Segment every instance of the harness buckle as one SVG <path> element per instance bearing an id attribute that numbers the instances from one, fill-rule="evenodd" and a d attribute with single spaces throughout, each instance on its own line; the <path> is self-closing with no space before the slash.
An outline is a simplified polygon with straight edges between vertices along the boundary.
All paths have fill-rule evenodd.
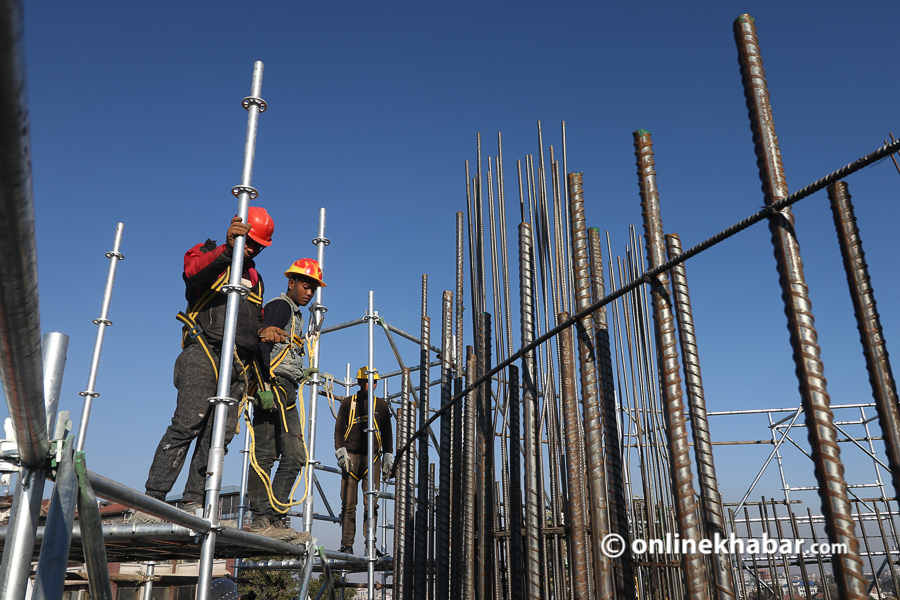
<path id="1" fill-rule="evenodd" d="M 195 324 L 188 329 L 187 334 L 191 340 L 196 339 L 199 335 L 203 333 L 202 328 L 197 323 L 193 323 Z"/>

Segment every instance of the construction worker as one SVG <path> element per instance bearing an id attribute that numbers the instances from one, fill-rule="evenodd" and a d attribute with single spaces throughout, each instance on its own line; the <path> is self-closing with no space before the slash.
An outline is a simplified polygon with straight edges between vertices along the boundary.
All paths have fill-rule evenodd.
<path id="1" fill-rule="evenodd" d="M 335 425 L 334 440 L 337 460 L 342 472 L 341 493 L 342 509 L 341 514 L 342 536 L 340 552 L 351 554 L 356 531 L 356 511 L 358 495 L 358 484 L 361 480 L 364 494 L 368 491 L 368 469 L 372 469 L 373 479 L 377 482 L 383 470 L 385 475 L 390 473 L 393 463 L 393 437 L 390 411 L 385 399 L 376 397 L 374 412 L 375 441 L 378 447 L 373 450 L 373 460 L 369 465 L 368 450 L 368 367 L 361 367 L 357 373 L 357 381 L 360 389 L 355 395 L 341 398 Z M 364 502 L 364 521 L 368 519 L 368 504 Z M 380 378 L 374 370 L 374 387 Z M 373 518 L 377 518 L 377 495 L 375 501 L 375 514 Z M 384 555 L 376 550 L 378 556 Z"/>
<path id="2" fill-rule="evenodd" d="M 208 400 L 217 395 L 218 370 L 225 323 L 227 295 L 219 292 L 229 281 L 234 243 L 239 236 L 246 236 L 241 283 L 250 290 L 246 297 L 240 297 L 235 336 L 230 397 L 239 400 L 260 382 L 259 368 L 254 359 L 258 341 L 283 342 L 288 338 L 282 329 L 262 324 L 263 281 L 255 267 L 254 258 L 266 247 L 271 246 L 274 222 L 265 209 L 249 206 L 247 222 L 238 217 L 233 218 L 226 234 L 226 243 L 219 245 L 210 239 L 193 247 L 185 253 L 183 277 L 188 308 L 176 317 L 183 323 L 182 351 L 175 363 L 174 384 L 178 391 L 176 408 L 171 422 L 157 448 L 145 486 L 147 496 L 164 500 L 180 474 L 192 440 L 196 442 L 182 499 L 182 509 L 191 513 L 202 507 L 213 428 L 214 404 Z M 225 442 L 226 447 L 234 435 L 238 417 L 238 406 L 228 405 Z M 131 522 L 160 522 L 158 518 L 138 511 Z"/>
<path id="3" fill-rule="evenodd" d="M 260 342 L 261 368 L 267 379 L 262 390 L 256 395 L 253 419 L 255 465 L 249 475 L 248 490 L 250 509 L 252 513 L 251 531 L 286 541 L 305 542 L 311 537 L 309 531 L 298 535 L 272 505 L 271 498 L 276 499 L 282 512 L 286 509 L 297 477 L 307 459 L 300 418 L 297 408 L 298 388 L 316 369 L 304 368 L 305 344 L 301 309 L 310 302 L 318 288 L 326 286 L 319 263 L 315 259 L 304 258 L 293 262 L 284 274 L 288 279 L 287 291 L 264 305 L 263 326 L 272 326 L 287 332 L 287 340 L 279 343 Z M 276 459 L 280 462 L 268 490 L 261 473 L 267 480 Z"/>

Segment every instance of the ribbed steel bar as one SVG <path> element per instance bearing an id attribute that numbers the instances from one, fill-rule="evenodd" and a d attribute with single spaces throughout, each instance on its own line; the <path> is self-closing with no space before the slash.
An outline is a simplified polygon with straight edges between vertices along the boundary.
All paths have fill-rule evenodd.
<path id="1" fill-rule="evenodd" d="M 108 319 L 109 307 L 111 302 L 112 292 L 118 262 L 124 258 L 120 251 L 124 227 L 123 223 L 118 223 L 114 239 L 113 250 L 105 254 L 110 262 L 102 303 L 100 317 L 93 321 L 97 326 L 97 332 L 89 372 L 87 387 L 80 395 L 84 397 L 83 409 L 75 444 L 75 452 L 83 451 L 86 437 L 88 424 L 93 398 L 99 396 L 95 388 L 105 331 L 113 323 Z M 53 425 L 48 423 L 49 428 Z"/>
<path id="2" fill-rule="evenodd" d="M 476 574 L 477 564 L 475 555 L 476 547 L 476 501 L 477 491 L 476 487 L 477 435 L 476 393 L 470 384 L 477 379 L 474 347 L 468 346 L 466 364 L 466 388 L 469 389 L 464 408 L 464 453 L 463 462 L 464 468 L 462 484 L 463 488 L 463 511 L 462 515 L 463 525 L 462 553 L 465 563 L 461 578 L 462 596 L 463 600 L 476 600 Z"/>
<path id="3" fill-rule="evenodd" d="M 0 249 L 3 259 L 0 263 L 0 357 L 0 376 L 10 418 L 16 434 L 20 461 L 25 467 L 39 467 L 46 461 L 49 444 L 42 381 L 40 319 L 35 232 L 30 159 L 30 130 L 25 73 L 22 24 L 22 2 L 15 0 L 4 0 L 0 5 L 0 100 Z"/>
<path id="4" fill-rule="evenodd" d="M 405 562 L 403 574 L 404 580 L 403 585 L 406 592 L 405 598 L 414 598 L 413 586 L 415 577 L 415 506 L 416 498 L 415 494 L 416 486 L 415 476 L 416 470 L 416 456 L 409 452 L 404 480 L 406 509 L 405 540 L 404 544 L 406 549 L 404 558 Z M 407 421 L 407 444 L 412 443 L 411 432 L 415 431 L 417 419 L 417 403 L 409 400 L 413 387 L 409 371 L 405 370 L 403 378 L 401 391 L 405 393 L 408 408 Z"/>
<path id="5" fill-rule="evenodd" d="M 631 600 L 635 594 L 634 577 L 631 565 L 628 511 L 628 497 L 624 475 L 617 401 L 612 371 L 612 358 L 606 309 L 602 308 L 594 314 L 594 343 L 598 374 L 599 393 L 609 510 L 610 531 L 619 535 L 625 542 L 623 555 L 612 561 L 615 593 L 620 600 Z M 587 233 L 591 273 L 591 296 L 594 302 L 605 294 L 602 251 L 599 228 L 588 228 Z M 579 304 L 576 310 L 582 310 Z"/>
<path id="6" fill-rule="evenodd" d="M 603 425 L 600 406 L 601 393 L 598 380 L 596 364 L 598 349 L 592 336 L 595 332 L 594 315 L 581 320 L 577 327 L 583 410 L 589 515 L 591 523 L 591 552 L 596 597 L 601 599 L 614 598 L 614 591 L 610 560 L 601 545 L 610 532 L 607 473 L 603 447 Z M 571 243 L 574 284 L 575 310 L 580 311 L 591 305 L 591 258 L 585 223 L 584 195 L 582 173 L 569 173 L 568 180 Z M 618 450 L 618 439 L 614 448 Z"/>
<path id="7" fill-rule="evenodd" d="M 428 487 L 429 449 L 427 436 L 419 439 L 418 456 L 417 498 L 415 528 L 415 578 L 413 592 L 415 598 L 424 598 L 427 584 L 428 544 Z M 420 364 L 419 415 L 421 421 L 427 420 L 429 413 L 429 371 L 427 367 L 429 356 L 430 334 L 430 319 L 427 315 L 427 275 L 422 275 L 422 300 Z"/>
<path id="8" fill-rule="evenodd" d="M 508 524 L 510 533 L 509 572 L 509 596 L 514 599 L 521 599 L 525 597 L 524 590 L 522 523 L 521 450 L 521 439 L 519 385 L 519 369 L 514 365 L 509 365 L 509 384 L 508 388 L 510 451 L 509 476 L 510 485 L 507 503 Z"/>
<path id="9" fill-rule="evenodd" d="M 695 502 L 685 420 L 671 301 L 667 292 L 669 275 L 662 273 L 653 278 L 653 312 L 656 334 L 656 344 L 661 374 L 660 383 L 665 401 L 664 413 L 668 442 L 675 510 L 682 539 L 699 542 L 700 534 Z M 648 263 L 652 269 L 665 263 L 665 248 L 651 137 L 648 131 L 640 130 L 633 133 L 642 207 Z M 706 568 L 702 555 L 684 553 L 681 558 L 688 597 L 692 600 L 707 599 Z"/>
<path id="10" fill-rule="evenodd" d="M 428 541 L 427 580 L 426 595 L 427 600 L 433 600 L 435 597 L 435 571 L 436 567 L 435 563 L 436 551 L 435 545 L 436 521 L 436 494 L 437 496 L 436 482 L 435 463 L 430 463 L 429 467 L 428 490 L 429 488 Z"/>
<path id="11" fill-rule="evenodd" d="M 691 429 L 699 481 L 701 509 L 707 538 L 726 539 L 726 525 L 719 491 L 714 462 L 696 339 L 686 273 L 684 265 L 680 264 L 670 270 L 672 292 L 685 376 L 685 387 L 688 398 L 688 409 L 691 419 Z M 717 600 L 733 600 L 735 596 L 728 555 L 724 553 L 712 553 L 711 560 L 714 569 L 715 591 Z M 665 235 L 669 259 L 683 252 L 678 234 Z"/>
<path id="12" fill-rule="evenodd" d="M 478 304 L 481 299 L 478 294 L 479 287 L 477 278 L 478 268 L 476 265 L 476 258 L 477 254 L 475 242 L 476 221 L 473 194 L 474 196 L 474 180 L 470 179 L 469 163 L 466 159 L 465 164 L 466 189 L 468 232 L 469 260 L 470 290 L 470 300 L 472 304 L 472 309 L 475 314 L 479 311 Z"/>
<path id="13" fill-rule="evenodd" d="M 540 509 L 541 501 L 538 495 L 539 466 L 538 461 L 538 447 L 540 440 L 537 434 L 537 391 L 535 379 L 537 370 L 534 350 L 522 356 L 523 412 L 524 419 L 525 507 L 525 589 L 523 597 L 529 600 L 538 600 L 541 596 L 541 580 Z M 519 282 L 521 340 L 522 346 L 528 346 L 534 338 L 533 274 L 534 256 L 531 223 L 522 223 L 519 227 Z"/>
<path id="14" fill-rule="evenodd" d="M 833 565 L 836 582 L 842 598 L 849 600 L 858 600 L 866 597 L 859 546 L 850 512 L 843 466 L 841 462 L 823 370 L 816 339 L 816 332 L 791 211 L 787 208 L 771 215 L 769 221 L 798 379 L 806 418 L 809 443 L 811 447 L 829 542 L 846 544 L 847 552 L 833 556 Z M 754 20 L 746 13 L 735 20 L 733 29 L 738 49 L 738 57 L 766 205 L 770 206 L 789 195 L 780 154 Z"/>
<path id="15" fill-rule="evenodd" d="M 407 502 L 406 497 L 409 491 L 406 481 L 407 463 L 411 455 L 404 455 L 398 458 L 397 472 L 395 478 L 394 529 L 394 543 L 393 592 L 398 600 L 405 600 L 407 596 L 407 590 L 404 584 L 405 558 L 407 551 L 406 542 L 406 514 Z M 405 443 L 410 432 L 408 421 L 410 409 L 409 396 L 406 385 L 405 373 L 401 380 L 401 405 L 397 412 L 397 448 Z"/>
<path id="16" fill-rule="evenodd" d="M 884 442 L 896 497 L 900 498 L 900 411 L 895 384 L 867 266 L 850 194 L 846 182 L 837 182 L 828 187 L 828 193 L 858 327 Z"/>
<path id="17" fill-rule="evenodd" d="M 464 269 L 463 226 L 463 214 L 460 210 L 456 216 L 456 311 L 454 365 L 457 376 L 464 372 L 465 367 L 464 362 L 464 299 L 463 295 Z"/>
<path id="18" fill-rule="evenodd" d="M 876 502 L 874 506 L 874 510 L 876 514 L 876 520 L 879 526 L 879 530 L 883 545 L 883 548 L 888 549 L 890 548 L 887 537 L 885 534 L 884 526 L 881 513 Z M 899 592 L 900 594 L 900 584 L 898 584 L 898 579 L 896 569 L 892 568 L 890 570 L 895 598 Z M 888 563 L 893 564 L 894 560 L 890 556 L 890 550 L 888 550 Z"/>
<path id="19" fill-rule="evenodd" d="M 452 412 L 441 419 L 441 446 L 443 450 L 440 454 L 440 491 L 437 508 L 436 557 L 436 598 L 443 600 L 449 599 L 449 569 L 450 555 L 451 501 L 450 492 L 452 485 L 451 467 L 454 453 L 460 449 L 453 446 L 452 433 Z M 453 325 L 453 292 L 443 291 L 442 330 L 441 381 L 441 404 L 449 402 L 452 397 L 452 370 L 451 353 Z"/>
<path id="20" fill-rule="evenodd" d="M 451 411 L 453 423 L 453 438 L 452 493 L 451 497 L 453 521 L 451 525 L 451 532 L 450 581 L 449 596 L 453 599 L 458 599 L 462 597 L 462 575 L 465 568 L 466 557 L 463 553 L 464 525 L 462 517 L 464 513 L 463 480 L 464 460 L 464 443 L 463 406 L 457 404 Z M 463 377 L 455 377 L 454 382 L 454 396 L 463 388 Z"/>
<path id="21" fill-rule="evenodd" d="M 476 537 L 476 600 L 493 599 L 494 540 L 492 523 L 494 513 L 493 490 L 494 438 L 491 417 L 491 383 L 489 379 L 478 391 L 476 396 L 478 429 L 477 434 L 477 454 L 476 467 L 479 471 L 476 480 Z M 476 375 L 479 376 L 490 369 L 492 336 L 491 329 L 491 314 L 483 312 L 476 318 Z"/>
<path id="22" fill-rule="evenodd" d="M 591 548 L 583 543 L 586 530 L 587 512 L 581 490 L 583 486 L 583 474 L 577 433 L 578 403 L 575 378 L 574 347 L 572 328 L 561 331 L 559 349 L 561 368 L 561 390 L 563 409 L 563 421 L 566 428 L 566 454 L 567 481 L 569 488 L 568 517 L 568 544 L 571 557 L 571 570 L 574 583 L 573 591 L 575 600 L 586 600 L 590 597 L 588 581 L 590 574 Z M 559 321 L 565 321 L 569 315 L 564 312 L 559 314 Z M 609 580 L 607 565 L 606 580 Z"/>

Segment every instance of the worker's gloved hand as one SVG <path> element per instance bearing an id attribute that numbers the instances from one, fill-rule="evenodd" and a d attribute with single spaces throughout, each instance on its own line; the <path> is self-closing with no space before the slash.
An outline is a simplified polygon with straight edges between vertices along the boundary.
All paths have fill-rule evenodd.
<path id="1" fill-rule="evenodd" d="M 394 458 L 391 453 L 382 453 L 382 478 L 385 482 L 390 478 L 392 469 L 393 468 Z"/>
<path id="2" fill-rule="evenodd" d="M 273 344 L 276 343 L 281 343 L 287 341 L 287 333 L 278 327 L 270 326 L 263 329 L 259 332 L 259 337 L 260 341 Z"/>
<path id="3" fill-rule="evenodd" d="M 319 373 L 319 368 L 309 367 L 311 368 L 305 368 L 301 376 L 301 381 L 309 380 L 312 374 Z"/>
<path id="4" fill-rule="evenodd" d="M 350 461 L 347 449 L 342 447 L 336 450 L 335 454 L 338 464 L 343 472 L 348 473 L 350 472 Z"/>
<path id="5" fill-rule="evenodd" d="M 245 235 L 250 232 L 251 226 L 242 222 L 242 218 L 236 215 L 232 220 L 226 235 L 226 243 L 229 248 L 233 248 L 236 237 Z"/>
<path id="6" fill-rule="evenodd" d="M 272 410 L 275 405 L 274 393 L 271 391 L 263 390 L 259 390 L 254 393 L 253 400 L 254 404 L 259 408 L 263 410 Z"/>

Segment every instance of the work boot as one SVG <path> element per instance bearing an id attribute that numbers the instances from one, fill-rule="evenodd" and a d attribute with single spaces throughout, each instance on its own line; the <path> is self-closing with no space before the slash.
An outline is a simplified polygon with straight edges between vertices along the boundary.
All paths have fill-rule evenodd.
<path id="1" fill-rule="evenodd" d="M 338 552 L 348 554 L 353 554 L 353 550 L 352 546 L 350 546 L 344 545 L 343 547 L 342 545 Z"/>
<path id="2" fill-rule="evenodd" d="M 266 516 L 262 516 L 253 519 L 249 532 L 270 538 L 288 542 L 295 539 L 298 535 L 293 529 L 288 527 L 279 519 Z"/>
<path id="3" fill-rule="evenodd" d="M 162 523 L 164 520 L 158 517 L 154 516 L 142 511 L 135 511 L 131 518 L 130 523 L 133 524 L 155 524 Z M 195 502 L 187 502 L 180 507 L 180 510 L 197 517 L 197 511 L 203 507 L 200 504 Z"/>

